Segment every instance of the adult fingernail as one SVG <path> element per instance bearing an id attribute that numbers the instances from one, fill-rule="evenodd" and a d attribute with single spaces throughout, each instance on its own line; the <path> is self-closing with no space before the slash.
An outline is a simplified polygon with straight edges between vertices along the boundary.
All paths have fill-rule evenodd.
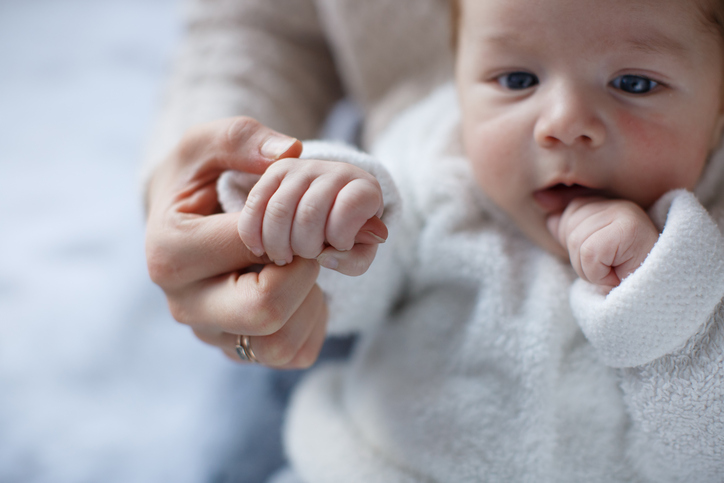
<path id="1" fill-rule="evenodd" d="M 321 254 L 317 259 L 318 263 L 323 267 L 328 269 L 335 270 L 339 265 L 339 261 L 334 257 L 328 254 Z"/>
<path id="2" fill-rule="evenodd" d="M 295 138 L 275 136 L 265 141 L 260 150 L 261 154 L 265 157 L 273 160 L 277 160 L 289 150 L 297 141 Z"/>

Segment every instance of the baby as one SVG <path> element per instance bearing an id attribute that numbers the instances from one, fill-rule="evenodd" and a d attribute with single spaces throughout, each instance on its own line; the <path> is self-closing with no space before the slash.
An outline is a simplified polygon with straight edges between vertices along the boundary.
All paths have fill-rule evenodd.
<path id="1" fill-rule="evenodd" d="M 307 143 L 303 160 L 280 160 L 252 187 L 238 224 L 241 237 L 251 250 L 284 265 L 297 256 L 316 259 L 332 270 L 340 253 L 363 260 L 378 256 L 367 273 L 354 278 L 325 270 L 319 283 L 329 296 L 331 333 L 359 332 L 360 340 L 350 361 L 313 370 L 294 396 L 284 434 L 292 469 L 277 480 L 308 482 L 668 482 L 724 482 L 724 260 L 724 159 L 717 154 L 723 127 L 724 41 L 719 19 L 724 18 L 724 2 L 713 0 L 462 0 L 456 4 L 456 85 L 444 86 L 395 121 L 367 155 L 337 145 Z"/>

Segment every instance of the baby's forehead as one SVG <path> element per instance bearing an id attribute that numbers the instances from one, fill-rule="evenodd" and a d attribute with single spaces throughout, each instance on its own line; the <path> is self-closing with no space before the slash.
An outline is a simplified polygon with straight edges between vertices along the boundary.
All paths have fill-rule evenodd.
<path id="1" fill-rule="evenodd" d="M 705 14 L 707 10 L 701 4 L 710 0 L 604 0 L 454 0 L 453 15 L 457 16 L 457 29 L 463 29 L 468 35 L 458 36 L 467 41 L 483 41 L 497 46 L 512 47 L 527 44 L 543 46 L 567 35 L 567 45 L 592 42 L 595 49 L 625 49 L 640 53 L 662 53 L 681 54 L 691 49 L 696 49 L 704 41 L 721 41 L 721 34 L 709 18 Z M 717 4 L 724 2 L 716 0 Z"/>

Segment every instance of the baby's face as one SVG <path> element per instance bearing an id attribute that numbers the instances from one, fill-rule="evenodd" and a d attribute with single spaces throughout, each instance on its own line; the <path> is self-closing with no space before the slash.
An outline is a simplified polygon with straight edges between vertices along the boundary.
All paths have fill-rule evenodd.
<path id="1" fill-rule="evenodd" d="M 696 0 L 463 0 L 456 75 L 463 116 L 463 139 L 478 184 L 530 239 L 551 252 L 566 257 L 566 253 L 547 231 L 545 220 L 551 213 L 561 212 L 574 197 L 595 195 L 630 200 L 647 209 L 669 189 L 695 187 L 711 151 L 717 146 L 723 120 L 721 105 L 724 65 L 720 35 L 707 25 Z"/>

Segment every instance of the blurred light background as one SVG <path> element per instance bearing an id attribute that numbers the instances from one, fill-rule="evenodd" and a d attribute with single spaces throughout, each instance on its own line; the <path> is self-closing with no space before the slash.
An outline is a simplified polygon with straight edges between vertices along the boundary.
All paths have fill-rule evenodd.
<path id="1" fill-rule="evenodd" d="M 180 5 L 177 0 L 0 0 L 0 483 L 163 482 L 232 481 L 223 468 L 235 450 L 228 440 L 244 428 L 234 415 L 253 400 L 232 382 L 255 377 L 259 373 L 231 364 L 217 352 L 197 342 L 188 329 L 171 321 L 161 292 L 148 280 L 143 252 L 144 223 L 138 185 L 139 164 L 181 26 Z"/>

